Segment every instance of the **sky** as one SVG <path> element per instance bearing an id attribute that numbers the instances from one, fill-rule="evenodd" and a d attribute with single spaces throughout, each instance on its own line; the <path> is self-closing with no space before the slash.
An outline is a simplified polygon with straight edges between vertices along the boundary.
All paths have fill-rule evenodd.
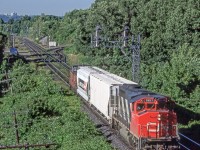
<path id="1" fill-rule="evenodd" d="M 71 10 L 78 9 L 86 9 L 90 7 L 90 5 L 96 0 L 0 0 L 0 14 L 10 14 L 13 12 L 15 12 L 20 15 L 41 15 L 41 13 L 44 13 L 45 15 L 49 15 L 64 16 L 66 12 L 73 11 Z"/>

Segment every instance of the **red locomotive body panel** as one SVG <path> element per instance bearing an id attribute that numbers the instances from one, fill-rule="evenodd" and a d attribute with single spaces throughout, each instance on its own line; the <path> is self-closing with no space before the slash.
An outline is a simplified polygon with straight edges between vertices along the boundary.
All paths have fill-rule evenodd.
<path id="1" fill-rule="evenodd" d="M 158 112 L 141 112 L 141 114 L 140 115 L 132 113 L 132 121 L 130 125 L 130 131 L 137 137 L 148 138 L 154 140 L 158 140 L 159 138 L 163 138 L 163 139 L 176 136 L 176 116 L 174 113 L 166 112 L 168 111 L 160 113 Z M 160 115 L 162 119 L 160 120 L 158 120 L 159 118 Z M 169 118 L 172 118 L 172 120 L 167 119 Z"/>
<path id="2" fill-rule="evenodd" d="M 147 142 L 155 142 L 168 141 L 170 142 L 177 138 L 177 118 L 176 113 L 175 113 L 171 110 L 168 108 L 174 103 L 166 97 L 166 98 L 159 101 L 156 99 L 148 97 L 144 97 L 144 98 L 138 100 L 131 104 L 130 107 L 132 108 L 131 113 L 130 131 L 133 135 L 139 139 L 141 138 L 146 139 Z"/>

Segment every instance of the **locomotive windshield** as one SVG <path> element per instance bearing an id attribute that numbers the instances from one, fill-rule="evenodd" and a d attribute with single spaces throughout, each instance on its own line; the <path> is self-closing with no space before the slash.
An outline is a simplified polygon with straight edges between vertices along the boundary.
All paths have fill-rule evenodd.
<path id="1" fill-rule="evenodd" d="M 141 103 L 137 104 L 137 111 L 141 111 L 144 110 L 145 106 L 145 104 L 144 103 Z"/>
<path id="2" fill-rule="evenodd" d="M 151 109 L 150 110 L 155 108 L 155 104 L 153 103 L 149 103 L 151 104 L 147 104 L 147 109 Z"/>
<path id="3" fill-rule="evenodd" d="M 142 99 L 134 104 L 133 102 L 132 107 L 133 112 L 134 110 L 134 106 L 135 104 L 135 108 L 137 112 L 140 112 L 145 110 L 148 111 L 163 110 L 170 110 L 170 111 L 174 109 L 174 102 L 168 99 L 153 99 L 147 98 L 149 99 Z"/>

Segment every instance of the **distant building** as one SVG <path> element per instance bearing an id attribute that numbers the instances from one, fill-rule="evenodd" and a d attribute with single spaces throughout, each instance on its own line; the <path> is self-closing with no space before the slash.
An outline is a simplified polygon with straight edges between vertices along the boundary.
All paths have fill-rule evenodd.
<path id="1" fill-rule="evenodd" d="M 19 15 L 15 12 L 11 13 L 10 15 L 5 13 L 6 14 L 0 14 L 0 18 L 3 19 L 4 22 L 7 22 L 11 19 L 18 20 L 23 16 L 17 16 Z"/>
<path id="2" fill-rule="evenodd" d="M 16 14 L 18 13 L 14 12 L 12 14 L 11 12 L 11 17 L 16 16 L 18 15 Z"/>
<path id="3" fill-rule="evenodd" d="M 41 17 L 44 17 L 45 15 L 45 13 L 41 13 Z"/>
<path id="4" fill-rule="evenodd" d="M 57 45 L 55 41 L 49 41 L 49 47 L 56 47 L 56 45 Z"/>

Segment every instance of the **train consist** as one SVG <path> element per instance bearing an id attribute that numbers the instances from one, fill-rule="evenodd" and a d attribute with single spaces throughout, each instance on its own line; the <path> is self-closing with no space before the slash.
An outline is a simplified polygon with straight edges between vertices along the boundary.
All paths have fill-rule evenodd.
<path id="1" fill-rule="evenodd" d="M 179 138 L 178 134 L 177 119 L 176 113 L 173 110 L 174 103 L 169 97 L 154 93 L 147 90 L 143 89 L 136 83 L 123 78 L 118 76 L 96 67 L 86 66 L 73 66 L 70 75 L 70 80 L 69 82 L 72 89 L 93 107 L 106 118 L 111 126 L 119 131 L 122 136 L 138 149 L 178 149 L 177 142 Z"/>

